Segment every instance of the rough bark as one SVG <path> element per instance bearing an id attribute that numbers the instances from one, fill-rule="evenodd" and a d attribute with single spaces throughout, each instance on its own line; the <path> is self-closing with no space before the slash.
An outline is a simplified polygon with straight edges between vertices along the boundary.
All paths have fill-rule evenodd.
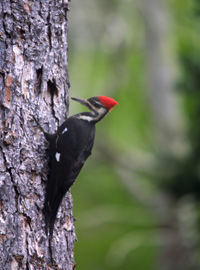
<path id="1" fill-rule="evenodd" d="M 34 114 L 47 132 L 54 132 L 67 116 L 68 106 L 68 91 L 69 83 L 67 69 L 67 22 L 68 0 L 42 0 L 38 1 L 24 0 L 1 0 L 0 5 L 0 130 L 1 134 L 0 149 L 0 269 L 74 269 L 73 249 L 75 238 L 72 210 L 72 198 L 69 191 L 63 201 L 55 225 L 54 234 L 52 242 L 53 265 L 50 258 L 48 242 L 44 229 L 44 221 L 42 213 L 48 170 L 47 144 L 43 135 L 34 122 L 32 115 Z"/>

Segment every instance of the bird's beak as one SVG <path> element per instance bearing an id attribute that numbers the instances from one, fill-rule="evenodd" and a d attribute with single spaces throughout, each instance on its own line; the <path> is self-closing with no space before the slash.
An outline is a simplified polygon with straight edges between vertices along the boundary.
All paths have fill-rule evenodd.
<path id="1" fill-rule="evenodd" d="M 90 109 L 91 109 L 91 106 L 87 99 L 77 98 L 72 97 L 71 99 L 80 103 Z"/>
<path id="2" fill-rule="evenodd" d="M 85 105 L 87 104 L 87 100 L 86 99 L 76 98 L 72 97 L 71 99 L 77 101 L 82 104 Z"/>

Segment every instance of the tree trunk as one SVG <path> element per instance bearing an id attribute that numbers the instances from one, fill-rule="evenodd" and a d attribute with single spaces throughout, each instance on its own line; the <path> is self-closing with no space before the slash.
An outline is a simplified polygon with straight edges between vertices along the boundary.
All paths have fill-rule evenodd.
<path id="1" fill-rule="evenodd" d="M 148 85 L 149 91 L 149 99 L 151 108 L 156 140 L 155 146 L 157 146 L 157 150 L 166 153 L 170 152 L 177 156 L 178 155 L 182 156 L 185 150 L 184 125 L 181 113 L 177 94 L 174 90 L 176 70 L 170 43 L 170 33 L 171 22 L 168 10 L 167 1 L 159 0 L 140 0 L 141 9 L 145 22 L 146 45 Z"/>
<path id="2" fill-rule="evenodd" d="M 55 225 L 52 243 L 53 262 L 50 257 L 48 243 L 44 228 L 45 226 L 42 211 L 48 171 L 48 157 L 46 149 L 48 145 L 33 119 L 32 114 L 36 117 L 47 132 L 55 133 L 56 128 L 67 118 L 68 100 L 68 91 L 69 83 L 67 69 L 67 22 L 68 0 L 42 0 L 38 1 L 22 0 L 1 0 L 0 5 L 0 128 L 1 132 L 0 151 L 0 269 L 65 269 L 69 270 L 74 269 L 73 245 L 76 238 L 74 228 L 72 210 L 72 197 L 68 191 L 61 205 Z"/>

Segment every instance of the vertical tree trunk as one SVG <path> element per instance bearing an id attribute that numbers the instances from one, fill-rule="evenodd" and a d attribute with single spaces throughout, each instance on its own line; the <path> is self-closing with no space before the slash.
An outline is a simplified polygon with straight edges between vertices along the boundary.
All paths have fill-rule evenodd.
<path id="1" fill-rule="evenodd" d="M 48 169 L 47 144 L 43 135 L 37 127 L 33 119 L 32 114 L 38 119 L 46 131 L 53 133 L 67 116 L 69 83 L 67 69 L 67 22 L 68 0 L 42 0 L 38 1 L 22 0 L 1 0 L 0 5 L 0 129 L 1 133 L 0 150 L 0 269 L 65 269 L 70 270 L 74 268 L 73 248 L 75 239 L 72 211 L 72 198 L 69 191 L 62 203 L 55 225 L 54 236 L 52 241 L 53 265 L 50 259 L 48 244 L 44 229 L 44 222 L 42 212 Z"/>
<path id="2" fill-rule="evenodd" d="M 166 1 L 160 0 L 142 0 L 140 3 L 142 7 L 142 12 L 144 16 L 145 23 L 146 44 L 147 66 L 147 70 L 149 86 L 149 99 L 152 110 L 153 124 L 154 122 L 157 150 L 164 152 L 170 152 L 176 155 L 181 151 L 184 151 L 185 142 L 184 133 L 184 127 L 181 115 L 181 111 L 179 109 L 177 96 L 174 90 L 175 78 L 175 70 L 172 53 L 170 45 L 170 29 L 171 23 Z"/>

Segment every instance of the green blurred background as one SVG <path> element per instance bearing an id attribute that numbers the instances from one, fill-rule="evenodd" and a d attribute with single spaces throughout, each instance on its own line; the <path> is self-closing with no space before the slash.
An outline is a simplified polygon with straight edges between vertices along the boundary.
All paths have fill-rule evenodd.
<path id="1" fill-rule="evenodd" d="M 74 202 L 74 215 L 77 219 L 75 224 L 78 241 L 75 245 L 75 258 L 78 270 L 109 270 L 113 269 L 142 270 L 200 270 L 199 242 L 200 212 L 199 202 L 200 194 L 200 26 L 200 1 L 196 0 L 122 0 L 72 0 L 69 15 L 69 58 L 70 96 L 86 98 L 97 95 L 105 95 L 116 99 L 119 103 L 110 114 L 97 125 L 95 143 L 92 155 L 87 161 L 72 190 Z M 70 102 L 70 115 L 85 110 L 82 106 L 74 102 Z"/>

